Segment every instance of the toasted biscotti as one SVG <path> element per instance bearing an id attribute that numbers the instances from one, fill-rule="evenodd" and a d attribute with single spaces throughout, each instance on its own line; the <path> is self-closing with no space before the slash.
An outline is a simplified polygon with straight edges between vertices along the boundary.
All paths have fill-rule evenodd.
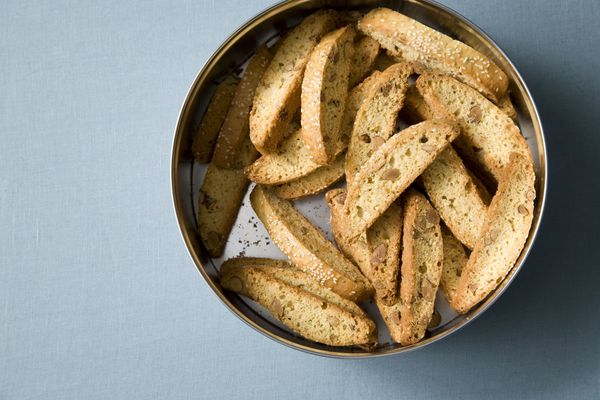
<path id="1" fill-rule="evenodd" d="M 282 143 L 280 151 L 277 153 L 267 154 L 262 156 L 252 164 L 245 169 L 246 174 L 250 180 L 260 184 L 271 185 L 276 185 L 286 183 L 305 176 L 316 170 L 321 166 L 313 161 L 310 155 L 308 148 L 302 139 L 301 129 L 299 129 Z"/>
<path id="2" fill-rule="evenodd" d="M 381 145 L 393 134 L 399 110 L 402 108 L 409 78 L 412 70 L 406 62 L 393 65 L 380 74 L 375 80 L 371 89 L 357 112 L 346 156 L 346 179 L 351 182 L 358 171 L 375 149 Z"/>
<path id="3" fill-rule="evenodd" d="M 221 255 L 227 241 L 229 234 L 237 216 L 243 198 L 246 192 L 249 182 L 242 169 L 225 169 L 217 167 L 214 163 L 210 163 L 208 167 L 201 187 L 198 208 L 198 223 L 200 238 L 209 255 L 216 258 Z M 256 157 L 257 153 L 247 134 L 243 146 L 239 152 L 239 158 L 242 165 L 252 162 Z"/>
<path id="4" fill-rule="evenodd" d="M 288 261 L 275 259 L 247 257 L 236 257 L 225 261 L 220 268 L 220 274 L 225 275 L 234 268 L 258 268 L 284 283 L 303 289 L 332 303 L 356 315 L 365 314 L 357 304 L 338 295 L 329 289 L 320 285 L 305 272 L 292 266 Z"/>
<path id="5" fill-rule="evenodd" d="M 509 160 L 500 177 L 497 191 L 492 199 L 480 237 L 463 270 L 455 297 L 455 301 L 451 304 L 458 312 L 465 313 L 482 300 L 499 285 L 513 267 L 527 239 L 533 218 L 535 192 L 535 175 L 531 159 L 518 153 L 512 153 Z"/>
<path id="6" fill-rule="evenodd" d="M 364 80 L 367 75 L 372 71 L 377 57 L 379 53 L 379 43 L 368 36 L 364 36 L 354 43 L 354 50 L 350 68 L 349 82 L 348 87 L 352 88 Z"/>
<path id="7" fill-rule="evenodd" d="M 432 163 L 423 173 L 421 177 L 429 198 L 441 217 L 457 239 L 471 249 L 479 239 L 485 218 L 487 209 L 478 191 L 476 186 L 461 160 L 452 147 L 448 146 Z"/>
<path id="8" fill-rule="evenodd" d="M 375 289 L 378 299 L 385 304 L 391 305 L 397 302 L 398 277 L 400 268 L 400 258 L 403 223 L 402 207 L 396 203 L 392 203 L 388 208 L 375 222 L 366 232 L 368 250 L 370 255 L 370 259 L 372 274 L 372 283 Z"/>
<path id="9" fill-rule="evenodd" d="M 376 293 L 376 298 L 384 304 L 391 305 L 397 302 L 398 297 L 397 282 L 400 264 L 399 260 L 402 229 L 402 210 L 400 206 L 393 203 L 370 228 L 356 239 L 350 241 L 344 234 L 346 228 L 343 216 L 343 207 L 345 199 L 345 189 L 333 189 L 326 194 L 326 199 L 331 211 L 331 227 L 336 241 L 344 253 L 354 260 L 364 274 L 372 283 Z"/>
<path id="10" fill-rule="evenodd" d="M 249 121 L 250 127 L 250 136 L 255 147 L 263 154 L 275 152 L 278 145 L 285 136 L 288 124 L 296 112 L 300 104 L 300 90 L 305 67 L 314 48 L 322 36 L 333 29 L 335 25 L 336 13 L 331 10 L 321 10 L 309 16 L 299 25 L 286 35 L 269 65 L 265 71 L 256 90 Z"/>
<path id="11" fill-rule="evenodd" d="M 455 40 L 400 13 L 386 8 L 380 8 L 371 11 L 358 22 L 358 27 L 361 31 L 377 40 L 383 48 L 387 49 L 391 54 L 414 64 L 416 72 L 420 74 L 429 71 L 449 75 L 469 85 L 490 99 L 496 101 L 505 95 L 508 85 L 508 79 L 505 73 L 488 58 L 469 46 L 459 41 Z"/>
<path id="12" fill-rule="evenodd" d="M 347 26 L 325 35 L 313 51 L 306 66 L 302 83 L 301 100 L 301 113 L 302 137 L 309 149 L 313 160 L 319 165 L 326 165 L 333 161 L 344 149 L 340 144 L 341 124 L 348 94 L 348 83 L 353 51 L 353 43 L 355 32 L 353 28 Z"/>
<path id="13" fill-rule="evenodd" d="M 239 152 L 244 143 L 245 139 L 248 135 L 248 120 L 256 88 L 266 67 L 271 59 L 272 55 L 267 47 L 263 45 L 259 47 L 252 58 L 249 62 L 242 77 L 230 106 L 216 142 L 214 153 L 211 161 L 217 166 L 221 168 L 240 168 Z"/>
<path id="14" fill-rule="evenodd" d="M 362 82 L 354 87 L 349 93 L 342 120 L 340 140 L 342 148 L 347 148 L 350 138 L 357 113 L 360 107 L 367 97 L 375 84 L 380 73 L 375 71 Z"/>
<path id="15" fill-rule="evenodd" d="M 252 206 L 274 242 L 290 259 L 292 263 L 312 276 L 317 282 L 344 297 L 354 301 L 360 301 L 369 297 L 373 291 L 371 284 L 360 272 L 357 267 L 342 255 L 333 244 L 326 239 L 321 231 L 313 225 L 287 201 L 276 196 L 271 189 L 256 185 L 250 196 Z"/>
<path id="16" fill-rule="evenodd" d="M 345 154 L 342 154 L 330 165 L 321 166 L 309 174 L 289 182 L 274 186 L 275 195 L 285 199 L 295 199 L 319 193 L 320 192 L 340 180 L 344 175 Z"/>
<path id="17" fill-rule="evenodd" d="M 408 128 L 398 133 L 378 148 L 376 152 L 369 158 L 349 186 L 344 211 L 345 215 L 348 220 L 348 228 L 347 235 L 351 238 L 355 237 L 372 225 L 375 221 L 391 204 L 433 161 L 459 133 L 458 127 L 448 122 L 441 120 L 428 120 Z"/>
<path id="18" fill-rule="evenodd" d="M 508 162 L 511 153 L 516 152 L 531 159 L 528 146 L 518 128 L 509 117 L 490 101 L 468 85 L 463 84 L 448 76 L 426 74 L 420 76 L 417 81 L 417 88 L 437 116 L 445 115 L 455 118 L 461 127 L 462 139 L 467 141 L 473 150 L 473 155 L 482 166 L 497 180 L 503 168 Z"/>
<path id="19" fill-rule="evenodd" d="M 370 344 L 374 342 L 376 329 L 375 324 L 361 311 L 355 313 L 309 291 L 299 286 L 298 287 L 277 278 L 277 274 L 271 274 L 259 267 L 229 268 L 221 278 L 221 284 L 224 288 L 246 296 L 262 305 L 276 318 L 293 331 L 310 340 L 334 346 L 346 346 Z M 338 302 L 345 302 L 340 297 Z"/>
<path id="20" fill-rule="evenodd" d="M 443 263 L 442 276 L 440 282 L 440 287 L 449 304 L 453 304 L 455 301 L 455 296 L 462 271 L 468 260 L 468 256 L 465 249 L 458 239 L 445 227 L 443 225 L 441 230 L 443 242 Z"/>
<path id="21" fill-rule="evenodd" d="M 407 345 L 415 343 L 422 339 L 433 314 L 435 298 L 442 274 L 443 256 L 443 246 L 439 216 L 424 196 L 414 190 L 410 190 L 404 199 L 404 228 L 400 291 L 401 297 L 401 329 L 400 344 Z"/>
<path id="22" fill-rule="evenodd" d="M 238 78 L 230 75 L 225 78 L 217 87 L 210 101 L 194 137 L 191 149 L 195 159 L 201 163 L 207 163 L 211 161 L 214 145 L 231 103 L 236 91 L 239 82 Z"/>

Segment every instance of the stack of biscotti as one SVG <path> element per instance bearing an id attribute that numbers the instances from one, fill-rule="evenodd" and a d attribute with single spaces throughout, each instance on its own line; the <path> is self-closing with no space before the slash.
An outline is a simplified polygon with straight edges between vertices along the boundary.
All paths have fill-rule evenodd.
<path id="1" fill-rule="evenodd" d="M 533 218 L 536 193 L 534 168 L 528 145 L 518 129 L 516 114 L 508 93 L 508 77 L 493 61 L 474 49 L 396 11 L 379 7 L 367 13 L 321 10 L 305 18 L 271 49 L 259 47 L 240 79 L 229 77 L 221 84 L 209 106 L 193 145 L 197 161 L 206 161 L 217 132 L 216 146 L 202 186 L 198 214 L 200 237 L 210 256 L 220 256 L 250 180 L 253 184 L 249 202 L 274 243 L 289 260 L 238 258 L 227 260 L 220 269 L 222 287 L 258 302 L 264 309 L 293 332 L 310 340 L 332 346 L 372 346 L 376 339 L 376 326 L 359 304 L 372 297 L 393 341 L 409 347 L 433 334 L 444 321 L 435 307 L 439 293 L 457 313 L 466 313 L 488 297 L 509 274 L 527 241 Z M 334 244 L 300 212 L 293 200 L 311 196 L 328 204 Z"/>

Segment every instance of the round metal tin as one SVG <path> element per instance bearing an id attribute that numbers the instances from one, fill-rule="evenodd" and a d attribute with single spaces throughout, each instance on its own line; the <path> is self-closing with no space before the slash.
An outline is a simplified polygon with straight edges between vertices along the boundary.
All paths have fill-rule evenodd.
<path id="1" fill-rule="evenodd" d="M 545 203 L 547 182 L 547 165 L 544 135 L 538 113 L 531 95 L 515 67 L 496 43 L 474 24 L 459 14 L 438 3 L 429 0 L 379 1 L 291 0 L 282 2 L 262 12 L 241 26 L 218 48 L 201 69 L 193 83 L 183 104 L 175 132 L 172 153 L 172 191 L 175 211 L 184 241 L 200 273 L 212 290 L 229 310 L 254 329 L 274 340 L 295 349 L 323 356 L 346 358 L 363 358 L 390 355 L 421 348 L 459 330 L 482 313 L 501 296 L 521 269 L 537 235 Z M 296 336 L 257 310 L 254 304 L 234 294 L 223 291 L 218 282 L 218 271 L 214 262 L 205 255 L 196 232 L 195 206 L 198 184 L 201 178 L 200 170 L 193 160 L 190 150 L 193 134 L 219 79 L 240 68 L 251 55 L 258 45 L 269 41 L 295 25 L 304 17 L 318 9 L 325 8 L 365 11 L 376 7 L 386 7 L 397 10 L 473 47 L 490 58 L 505 71 L 510 81 L 509 90 L 518 115 L 519 126 L 528 143 L 535 163 L 537 194 L 533 222 L 528 240 L 514 267 L 505 279 L 489 297 L 466 314 L 456 316 L 430 332 L 430 336 L 415 345 L 403 346 L 387 342 L 370 351 L 354 348 L 346 348 L 325 346 Z M 246 200 L 242 211 L 250 207 Z M 244 220 L 240 229 L 244 230 Z"/>

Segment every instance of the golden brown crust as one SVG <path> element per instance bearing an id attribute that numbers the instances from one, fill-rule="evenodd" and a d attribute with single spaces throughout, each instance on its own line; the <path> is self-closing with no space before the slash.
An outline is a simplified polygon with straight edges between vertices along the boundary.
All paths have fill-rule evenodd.
<path id="1" fill-rule="evenodd" d="M 214 146 L 218 135 L 237 88 L 239 82 L 238 78 L 230 75 L 225 78 L 217 87 L 211 99 L 195 134 L 192 144 L 191 149 L 195 159 L 201 163 L 207 163 L 211 161 Z"/>
<path id="2" fill-rule="evenodd" d="M 263 45 L 259 47 L 250 61 L 239 84 L 219 133 L 215 147 L 212 161 L 217 167 L 230 169 L 243 167 L 239 161 L 239 152 L 244 143 L 245 138 L 249 135 L 248 126 L 249 115 L 253 100 L 255 91 L 262 75 L 272 56 L 267 47 Z"/>
<path id="3" fill-rule="evenodd" d="M 343 114 L 348 94 L 348 83 L 355 31 L 351 27 L 347 26 L 326 35 L 314 49 L 307 64 L 302 83 L 301 102 L 302 137 L 309 149 L 313 160 L 319 165 L 326 165 L 333 161 L 344 149 L 340 144 L 339 139 Z"/>
<path id="4" fill-rule="evenodd" d="M 508 79 L 505 73 L 488 58 L 474 49 L 398 12 L 384 8 L 379 8 L 371 11 L 360 20 L 358 24 L 359 30 L 379 41 L 380 45 L 394 55 L 412 63 L 417 73 L 422 73 L 430 71 L 449 75 L 473 87 L 490 99 L 496 101 L 505 95 L 508 85 Z"/>
<path id="5" fill-rule="evenodd" d="M 288 131 L 287 127 L 300 105 L 300 91 L 304 70 L 313 49 L 317 44 L 320 38 L 335 26 L 336 13 L 331 10 L 320 10 L 306 18 L 302 23 L 286 35 L 262 77 L 256 91 L 250 116 L 250 136 L 254 145 L 263 154 L 272 153 L 277 150 L 277 146 L 284 138 Z"/>

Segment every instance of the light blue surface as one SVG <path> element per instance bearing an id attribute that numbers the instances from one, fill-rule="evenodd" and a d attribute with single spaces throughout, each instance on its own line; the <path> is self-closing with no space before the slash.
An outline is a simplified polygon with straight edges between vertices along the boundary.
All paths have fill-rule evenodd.
<path id="1" fill-rule="evenodd" d="M 448 0 L 444 2 L 486 30 L 510 56 L 531 88 L 545 123 L 552 172 L 547 212 L 537 244 L 522 272 L 504 296 L 482 317 L 458 333 L 421 351 L 384 359 L 348 361 L 319 358 L 285 348 L 251 330 L 224 308 L 199 276 L 181 240 L 172 209 L 169 174 L 172 134 L 185 93 L 202 64 L 231 31 L 270 3 L 239 0 L 152 1 L 132 3 L 112 0 L 99 2 L 61 1 L 2 1 L 0 11 L 0 399 L 177 399 L 198 398 L 383 399 L 600 398 L 600 365 L 598 220 L 599 83 L 600 3 L 596 1 L 505 1 Z"/>

